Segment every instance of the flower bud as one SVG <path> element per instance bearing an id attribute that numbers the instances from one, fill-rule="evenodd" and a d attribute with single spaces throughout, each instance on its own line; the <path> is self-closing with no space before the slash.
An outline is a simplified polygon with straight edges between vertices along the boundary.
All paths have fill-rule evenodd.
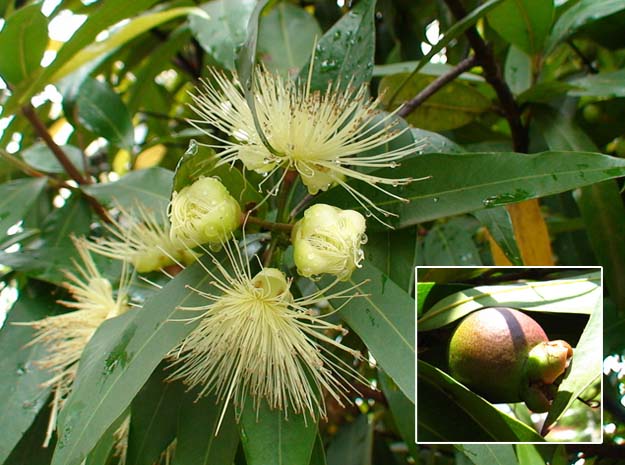
<path id="1" fill-rule="evenodd" d="M 241 210 L 239 204 L 229 193 L 225 186 L 217 179 L 209 177 L 199 179 L 192 184 L 183 188 L 178 192 L 174 192 L 169 207 L 169 216 L 171 223 L 171 238 L 177 238 L 190 247 L 194 247 L 199 244 L 208 243 L 213 248 L 220 248 L 221 243 L 227 239 L 233 231 L 240 226 L 241 218 Z"/>
<path id="2" fill-rule="evenodd" d="M 303 218 L 295 224 L 291 237 L 294 250 L 294 259 L 300 275 L 307 277 L 316 276 L 325 273 L 334 275 L 343 280 L 349 279 L 355 268 L 359 266 L 364 257 L 361 245 L 366 242 L 365 230 L 366 224 L 365 218 L 358 212 L 351 210 L 343 210 L 326 204 L 316 204 L 306 210 Z"/>
<path id="3" fill-rule="evenodd" d="M 260 290 L 260 293 L 263 298 L 273 299 L 274 298 L 286 296 L 288 301 L 292 300 L 289 290 L 289 284 L 284 274 L 279 270 L 275 268 L 265 268 L 254 276 L 251 282 L 254 287 Z"/>

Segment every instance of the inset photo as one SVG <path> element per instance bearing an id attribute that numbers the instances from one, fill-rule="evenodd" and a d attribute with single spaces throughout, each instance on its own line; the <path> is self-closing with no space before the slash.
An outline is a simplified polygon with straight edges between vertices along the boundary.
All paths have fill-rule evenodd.
<path id="1" fill-rule="evenodd" d="M 598 267 L 416 267 L 417 323 L 416 443 L 602 443 L 602 362 L 603 314 L 602 269 Z"/>

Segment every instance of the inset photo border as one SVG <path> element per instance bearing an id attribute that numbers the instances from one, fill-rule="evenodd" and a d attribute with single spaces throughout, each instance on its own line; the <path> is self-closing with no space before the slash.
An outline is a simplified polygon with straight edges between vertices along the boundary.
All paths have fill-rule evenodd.
<path id="1" fill-rule="evenodd" d="M 417 443 L 563 443 L 596 444 L 603 440 L 603 415 L 601 403 L 603 388 L 603 267 L 416 267 L 416 401 L 415 427 Z"/>

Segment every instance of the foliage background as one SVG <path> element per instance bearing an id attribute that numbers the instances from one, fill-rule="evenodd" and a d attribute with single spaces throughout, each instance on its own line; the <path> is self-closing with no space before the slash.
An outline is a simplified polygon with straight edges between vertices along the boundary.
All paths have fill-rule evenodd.
<path id="1" fill-rule="evenodd" d="M 3 27 L 0 36 L 0 73 L 3 83 L 0 147 L 0 228 L 3 300 L 14 304 L 1 331 L 0 463 L 79 463 L 86 454 L 89 464 L 108 463 L 116 419 L 127 408 L 133 409 L 129 462 L 153 463 L 175 436 L 179 447 L 173 463 L 198 463 L 198 455 L 222 454 L 222 463 L 278 463 L 269 454 L 284 452 L 283 463 L 505 463 L 616 463 L 622 456 L 625 410 L 621 403 L 624 347 L 620 334 L 625 302 L 625 215 L 620 190 L 625 169 L 623 135 L 623 30 L 624 0 L 533 0 L 447 1 L 360 0 L 352 6 L 333 1 L 274 1 L 247 25 L 256 4 L 253 0 L 175 1 L 137 0 L 34 2 L 2 0 Z M 71 265 L 69 234 L 99 234 L 98 205 L 109 206 L 113 199 L 130 206 L 136 198 L 156 208 L 164 208 L 170 195 L 175 167 L 192 139 L 202 137 L 187 124 L 189 93 L 209 66 L 234 70 L 237 55 L 258 57 L 266 66 L 285 75 L 307 65 L 316 35 L 315 87 L 339 77 L 356 85 L 370 81 L 372 95 L 382 93 L 385 110 L 412 101 L 400 113 L 413 128 L 407 138 L 421 141 L 421 151 L 403 162 L 392 176 L 432 177 L 399 190 L 411 203 L 392 202 L 384 207 L 398 214 L 390 231 L 370 223 L 367 264 L 356 278 L 372 278 L 372 305 L 345 309 L 341 315 L 352 328 L 353 344 L 369 347 L 379 366 L 362 368 L 384 393 L 368 392 L 356 408 L 334 411 L 328 423 L 307 426 L 292 420 L 282 434 L 282 422 L 271 412 L 263 412 L 262 428 L 251 418 L 223 430 L 212 443 L 211 403 L 192 404 L 176 385 L 164 385 L 157 365 L 162 355 L 182 335 L 161 329 L 150 339 L 154 326 L 168 318 L 184 295 L 184 285 L 201 279 L 197 269 L 190 268 L 157 294 L 139 282 L 133 289 L 145 308 L 106 323 L 85 352 L 76 392 L 61 419 L 60 441 L 46 450 L 39 447 L 47 419 L 47 394 L 38 387 L 45 377 L 32 363 L 40 357 L 41 347 L 20 348 L 32 337 L 27 328 L 9 324 L 63 311 L 54 302 L 62 296 L 60 270 Z M 415 446 L 413 442 L 414 265 L 509 265 L 603 265 L 605 270 L 606 442 L 601 446 Z M 343 207 L 356 207 L 350 197 L 334 189 L 317 199 Z M 386 202 L 376 191 L 355 184 L 375 201 Z M 119 273 L 114 264 L 101 263 L 112 279 Z M 130 353 L 132 362 L 106 364 Z M 57 145 L 71 163 L 59 164 Z M 246 40 L 259 32 L 256 51 Z M 113 366 L 113 377 L 102 373 L 102 365 Z M 235 170 L 226 181 L 241 184 Z M 138 354 L 134 350 L 148 340 L 153 342 Z M 58 35 L 81 23 L 75 34 Z"/>

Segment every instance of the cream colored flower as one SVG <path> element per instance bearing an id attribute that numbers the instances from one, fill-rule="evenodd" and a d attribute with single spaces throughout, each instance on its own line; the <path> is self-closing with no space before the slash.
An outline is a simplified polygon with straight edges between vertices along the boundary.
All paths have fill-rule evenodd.
<path id="1" fill-rule="evenodd" d="M 178 192 L 174 192 L 169 207 L 169 215 L 171 223 L 171 233 L 172 240 L 178 240 L 182 242 L 188 247 L 192 248 L 200 244 L 208 243 L 212 249 L 218 250 L 223 242 L 240 226 L 242 218 L 239 204 L 229 193 L 226 187 L 216 178 L 207 177 L 199 179 L 192 184 L 185 187 Z"/>
<path id="2" fill-rule="evenodd" d="M 211 70 L 209 79 L 202 81 L 201 91 L 194 96 L 192 108 L 199 117 L 189 122 L 219 142 L 209 146 L 223 150 L 219 153 L 221 165 L 240 159 L 247 169 L 267 174 L 282 168 L 297 170 L 311 195 L 337 184 L 349 191 L 367 213 L 389 214 L 347 183 L 346 178 L 358 179 L 399 200 L 407 201 L 392 193 L 381 185 L 396 186 L 411 183 L 412 178 L 389 179 L 367 173 L 372 169 L 398 166 L 398 161 L 417 150 L 415 144 L 371 155 L 364 155 L 367 151 L 382 148 L 409 128 L 397 131 L 394 114 L 382 116 L 377 109 L 380 99 L 370 100 L 366 86 L 356 89 L 341 89 L 339 82 L 329 85 L 325 92 L 310 91 L 311 76 L 303 83 L 286 80 L 259 66 L 254 76 L 255 108 L 263 134 L 272 149 L 265 146 L 257 130 L 249 107 L 245 99 L 242 87 L 236 76 L 232 82 L 221 71 Z M 217 128 L 230 138 L 218 138 L 207 126 Z"/>
<path id="3" fill-rule="evenodd" d="M 111 238 L 98 238 L 85 244 L 93 252 L 110 258 L 127 262 L 133 265 L 139 274 L 158 270 L 176 263 L 190 264 L 196 259 L 196 255 L 185 245 L 179 239 L 171 237 L 169 223 L 164 214 L 158 219 L 154 213 L 141 205 L 137 205 L 134 216 L 120 206 L 115 207 L 122 213 L 121 220 L 111 219 L 111 225 L 104 224 L 105 228 L 111 233 Z"/>
<path id="4" fill-rule="evenodd" d="M 324 389 L 341 404 L 350 385 L 348 378 L 362 379 L 351 367 L 334 354 L 332 349 L 344 351 L 357 358 L 361 354 L 343 345 L 332 336 L 346 333 L 341 326 L 326 321 L 325 316 L 316 316 L 312 307 L 329 299 L 352 299 L 354 287 L 332 294 L 328 294 L 335 283 L 307 297 L 294 298 L 290 291 L 291 281 L 277 268 L 265 268 L 253 275 L 237 246 L 226 243 L 224 249 L 230 264 L 225 266 L 213 257 L 215 272 L 205 267 L 212 280 L 210 290 L 192 289 L 208 301 L 204 306 L 181 309 L 201 312 L 198 316 L 186 321 L 199 321 L 198 326 L 171 352 L 175 358 L 173 379 L 181 379 L 190 386 L 201 386 L 200 395 L 214 394 L 225 402 L 224 413 L 230 401 L 240 407 L 245 397 L 250 396 L 257 407 L 260 399 L 265 399 L 270 407 L 297 413 L 308 412 L 312 417 L 325 416 L 325 404 L 321 393 Z"/>
<path id="5" fill-rule="evenodd" d="M 123 267 L 119 287 L 115 296 L 111 283 L 100 274 L 88 250 L 87 241 L 83 238 L 72 238 L 83 264 L 74 261 L 75 272 L 66 271 L 65 275 L 68 280 L 64 285 L 70 292 L 74 300 L 59 302 L 75 311 L 23 324 L 31 326 L 36 330 L 36 335 L 30 344 L 41 343 L 48 348 L 46 357 L 36 363 L 41 367 L 49 371 L 52 376 L 44 385 L 53 387 L 53 399 L 52 410 L 45 442 L 46 446 L 56 426 L 57 415 L 71 390 L 76 374 L 80 357 L 84 348 L 102 322 L 125 312 L 128 308 L 128 287 L 130 279 L 127 268 Z"/>
<path id="6" fill-rule="evenodd" d="M 308 277 L 318 276 L 325 273 L 337 276 L 341 280 L 347 280 L 365 257 L 361 247 L 366 240 L 365 232 L 366 224 L 365 218 L 358 212 L 351 210 L 343 210 L 326 204 L 317 204 L 308 208 L 304 213 L 304 217 L 295 224 L 291 238 L 294 250 L 294 260 L 300 275 Z"/>

